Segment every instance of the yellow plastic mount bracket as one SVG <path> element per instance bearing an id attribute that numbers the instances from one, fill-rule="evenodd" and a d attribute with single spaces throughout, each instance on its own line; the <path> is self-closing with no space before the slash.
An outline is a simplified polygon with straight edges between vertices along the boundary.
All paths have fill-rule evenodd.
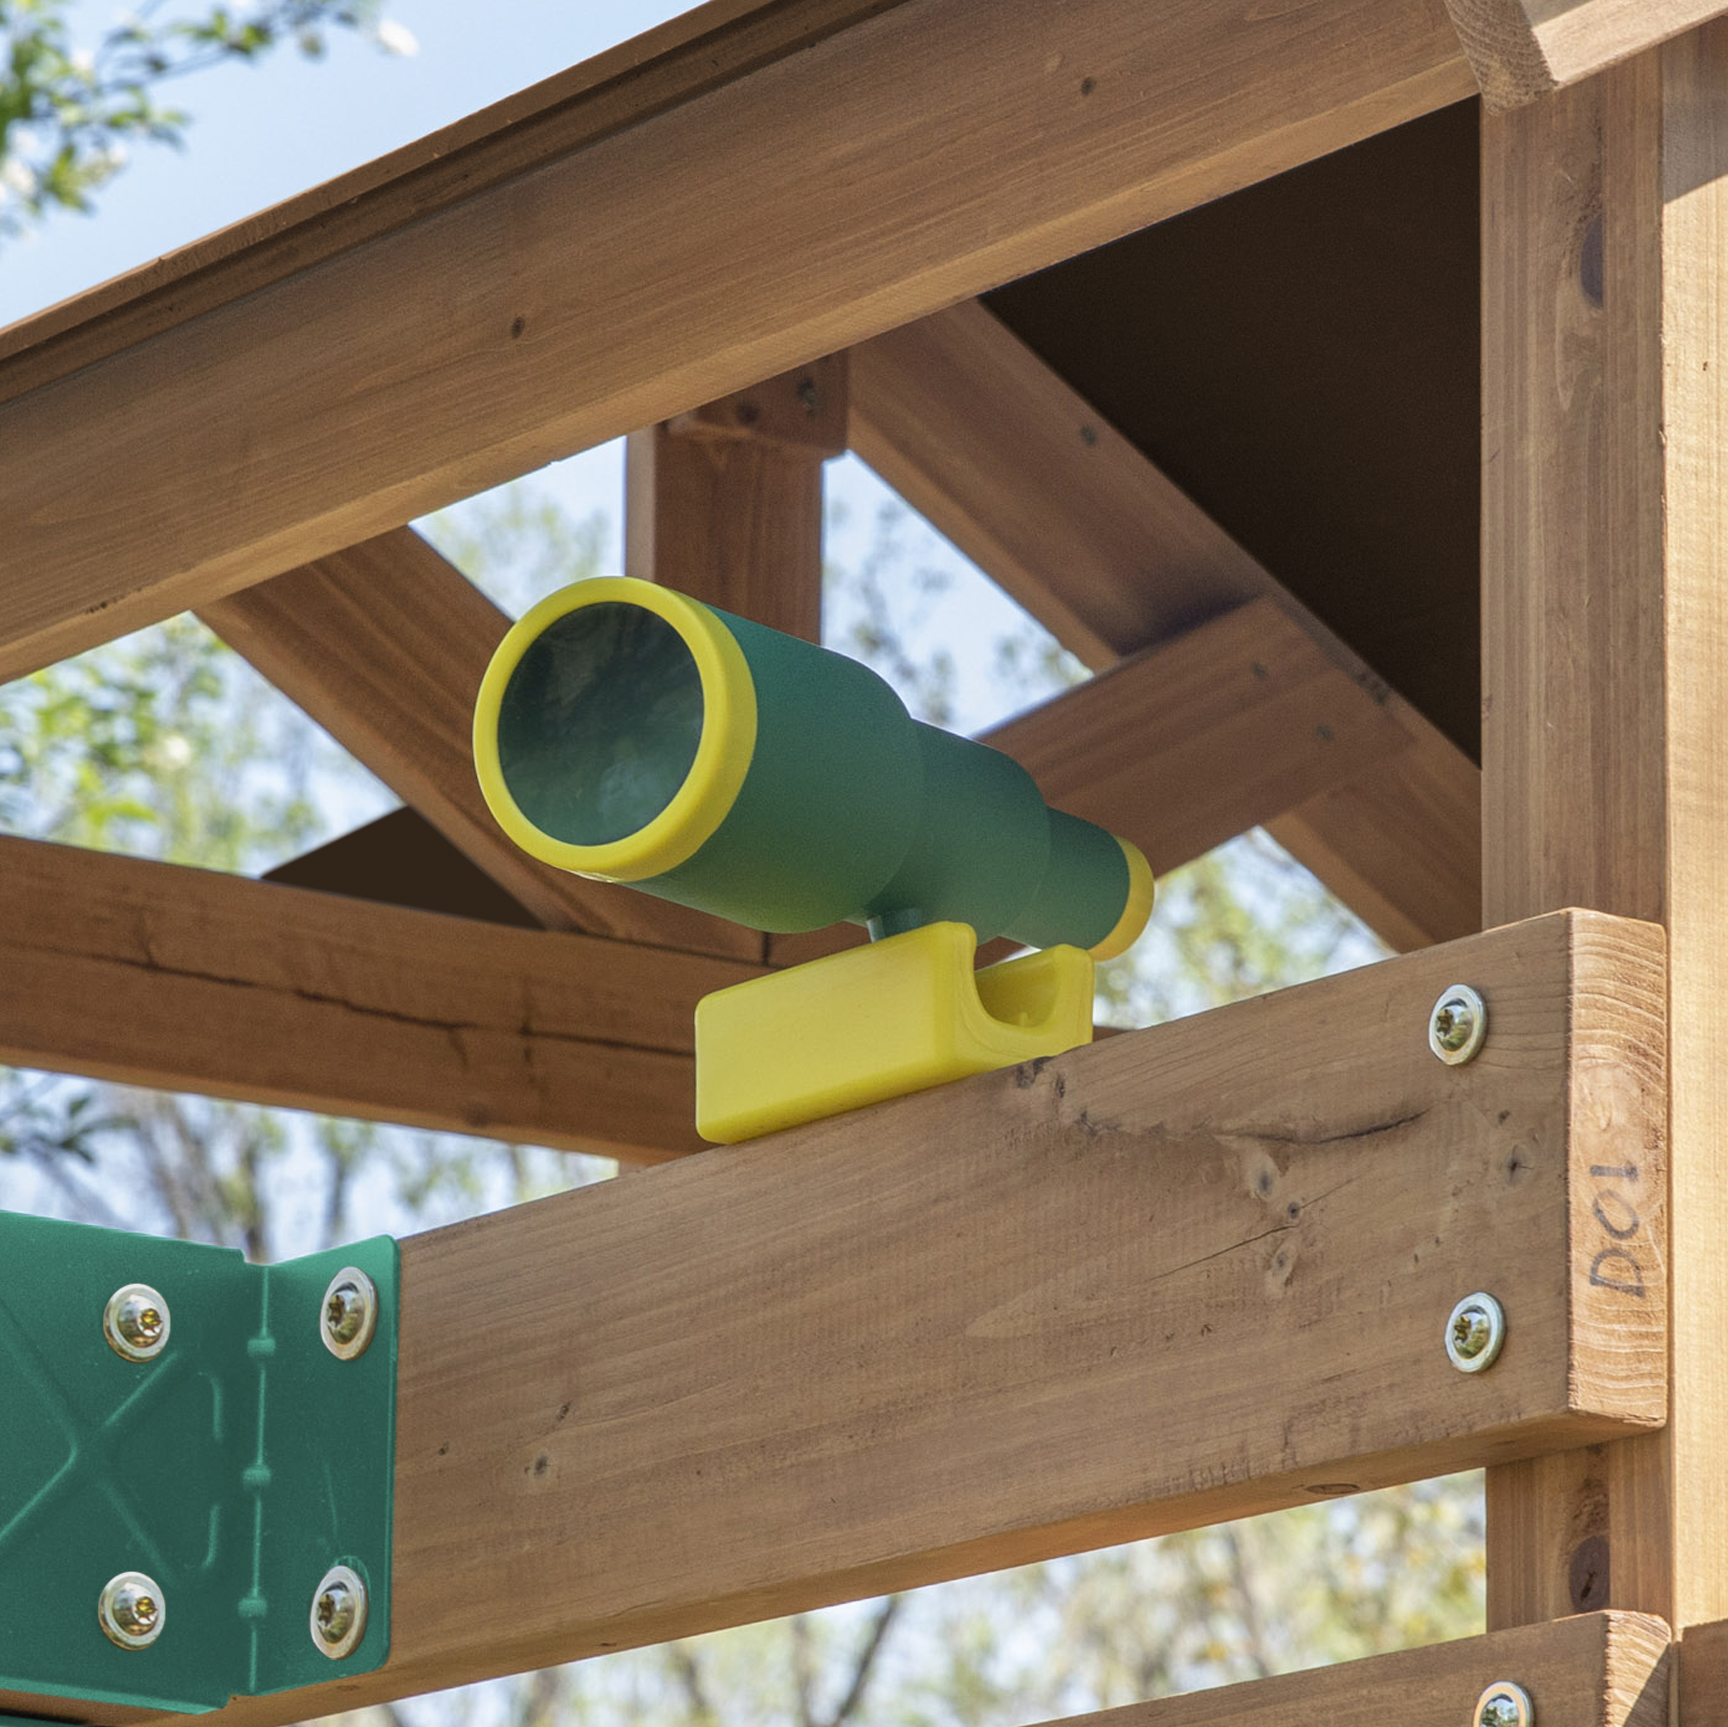
<path id="1" fill-rule="evenodd" d="M 967 1076 L 1066 1051 L 1092 1040 L 1093 962 L 1081 949 L 1062 945 L 974 971 L 976 937 L 969 924 L 939 922 L 716 992 L 701 1000 L 696 1011 L 697 1129 L 706 1139 L 734 1143 Z"/>

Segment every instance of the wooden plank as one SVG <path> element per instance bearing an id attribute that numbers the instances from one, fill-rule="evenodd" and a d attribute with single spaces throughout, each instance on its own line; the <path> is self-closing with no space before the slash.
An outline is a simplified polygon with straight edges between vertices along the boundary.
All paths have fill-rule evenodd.
<path id="1" fill-rule="evenodd" d="M 1391 947 L 1402 952 L 1460 935 L 1483 920 L 1472 909 L 1479 892 L 1481 771 L 1449 739 L 1401 704 L 1398 711 L 1410 734 L 1409 747 L 1366 775 L 1314 795 L 1264 824 L 1271 835 Z"/>
<path id="2" fill-rule="evenodd" d="M 1366 668 L 1217 525 L 982 306 L 970 302 L 861 345 L 851 353 L 852 442 L 858 454 L 1085 662 L 1098 670 L 1249 598 L 1276 596 L 1344 673 L 1371 690 L 1389 715 L 1388 751 L 1351 784 L 1304 791 L 1262 814 L 1278 840 L 1396 948 L 1455 938 L 1479 927 L 1477 769 L 1459 749 Z M 1243 765 L 1219 759 L 1219 777 Z"/>
<path id="3" fill-rule="evenodd" d="M 1676 1721 L 1679 1727 L 1728 1727 L 1728 1621 L 1714 1621 L 1690 1627 L 1677 1647 L 1678 1659 L 1673 1682 L 1677 1695 Z"/>
<path id="4" fill-rule="evenodd" d="M 545 927 L 411 808 L 404 806 L 262 873 L 260 880 L 527 929 Z"/>
<path id="5" fill-rule="evenodd" d="M 1111 670 L 985 733 L 980 739 L 1020 761 L 1052 805 L 1106 827 L 1139 845 L 1160 875 L 1304 799 L 1394 757 L 1407 742 L 1383 704 L 1335 664 L 1275 600 L 1261 599 L 1245 604 L 1168 642 L 1122 661 Z"/>
<path id="6" fill-rule="evenodd" d="M 1428 0 L 1320 0 L 1243 15 L 1209 0 L 1075 0 L 1055 12 L 1041 0 L 902 0 L 901 4 L 441 209 L 18 396 L 0 408 L 0 677 L 7 677 L 328 553 L 594 442 L 641 427 L 1459 98 L 1472 87 L 1452 30 Z M 787 0 L 788 15 L 829 0 Z"/>
<path id="7" fill-rule="evenodd" d="M 379 1673 L 231 1706 L 219 1720 L 259 1727 L 522 1669 L 1598 1438 L 1658 1419 L 1666 1400 L 1660 1238 L 1648 1237 L 1651 1300 L 1636 1301 L 1589 1278 L 1600 1244 L 1592 1166 L 1660 1152 L 1664 1041 L 1662 942 L 1653 928 L 1586 913 L 1558 915 L 1308 985 L 405 1241 L 391 1660 Z M 1460 1376 L 1441 1347 L 1453 1302 L 1484 1287 L 1504 1304 L 1509 1342 L 1490 1372 Z M 1486 994 L 1491 1029 L 1471 1065 L 1443 1066 L 1425 1043 L 1431 1004 L 1460 977 Z"/>
<path id="8" fill-rule="evenodd" d="M 786 453 L 825 459 L 843 455 L 848 447 L 848 362 L 845 354 L 830 355 L 675 416 L 664 424 L 675 434 L 774 446 Z"/>
<path id="9" fill-rule="evenodd" d="M 758 974 L 758 967 L 552 932 L 511 929 L 172 866 L 8 838 L 0 840 L 0 974 L 0 1062 L 230 1098 L 651 1160 L 700 1149 L 693 1128 L 692 1012 L 699 995 Z"/>
<path id="10" fill-rule="evenodd" d="M 838 355 L 629 435 L 626 454 L 625 569 L 639 579 L 661 582 L 728 611 L 815 642 L 821 635 L 823 460 L 846 450 L 847 365 Z"/>
<path id="11" fill-rule="evenodd" d="M 0 330 L 0 401 L 24 393 L 463 200 L 711 90 L 898 4 L 900 0 L 808 0 L 791 7 L 778 0 L 705 0 L 705 3 L 409 144 Z"/>
<path id="12" fill-rule="evenodd" d="M 207 605 L 199 613 L 208 625 L 549 928 L 585 931 L 627 941 L 754 959 L 761 953 L 755 932 L 645 896 L 585 881 L 530 858 L 507 838 L 484 805 L 473 768 L 472 717 L 481 677 L 511 620 L 415 532 L 401 528 Z"/>
<path id="13" fill-rule="evenodd" d="M 1727 9 L 1720 0 L 1445 0 L 1490 109 L 1502 112 L 1599 73 L 1717 17 Z"/>
<path id="14" fill-rule="evenodd" d="M 1728 1318 L 1720 1245 L 1728 1235 L 1728 1017 L 1720 982 L 1728 925 L 1728 616 L 1721 498 L 1728 415 L 1719 360 L 1728 342 L 1728 309 L 1718 282 L 1728 238 L 1728 27 L 1719 25 L 1484 127 L 1484 907 L 1490 923 L 1572 903 L 1665 921 L 1671 935 L 1673 1407 L 1667 1432 L 1653 1439 L 1491 1473 L 1488 1490 L 1490 1622 L 1504 1624 L 1605 1605 L 1659 1613 L 1679 1628 L 1728 1616 L 1728 1550 L 1714 1535 L 1728 1517 L 1728 1379 L 1720 1349 Z M 1639 1171 L 1605 1187 L 1605 1215 L 1620 1228 L 1665 1198 L 1631 1149 L 1603 1161 Z"/>
<path id="15" fill-rule="evenodd" d="M 1521 1686 L 1530 1698 L 1539 1727 L 1667 1727 L 1673 1652 L 1668 1629 L 1661 1621 L 1641 1615 L 1598 1613 L 1070 1718 L 1059 1727 L 1367 1727 L 1475 1727 L 1477 1702 L 1489 1685 L 1508 1680 Z"/>

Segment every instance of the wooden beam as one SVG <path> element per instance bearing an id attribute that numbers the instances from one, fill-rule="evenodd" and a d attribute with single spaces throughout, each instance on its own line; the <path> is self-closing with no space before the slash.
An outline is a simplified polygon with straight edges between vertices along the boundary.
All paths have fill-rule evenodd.
<path id="1" fill-rule="evenodd" d="M 1728 1007 L 1721 988 L 1728 920 L 1728 591 L 1723 590 L 1728 311 L 1720 280 L 1728 240 L 1728 25 L 1717 25 L 1484 127 L 1484 822 L 1486 919 L 1494 923 L 1558 905 L 1588 905 L 1665 922 L 1670 935 L 1673 1361 L 1674 1402 L 1667 1431 L 1650 1439 L 1489 1474 L 1489 1618 L 1500 1625 L 1604 1605 L 1658 1613 L 1678 1628 L 1728 1617 L 1728 1548 L 1715 1535 L 1728 1519 L 1728 1383 L 1720 1353 L 1728 1312 L 1720 1255 L 1728 1232 Z M 1606 1162 L 1639 1169 L 1637 1188 L 1614 1181 L 1605 1213 L 1613 1221 L 1664 1203 L 1631 1141 Z"/>
<path id="2" fill-rule="evenodd" d="M 1304 799 L 1381 764 L 1405 746 L 1405 738 L 1383 703 L 1335 664 L 1277 601 L 1261 598 L 1236 608 L 1174 639 L 1119 662 L 1113 669 L 983 734 L 980 740 L 1012 756 L 1032 773 L 1048 803 L 1108 828 L 1139 845 L 1160 875 Z"/>
<path id="3" fill-rule="evenodd" d="M 846 360 L 842 354 L 805 367 L 629 436 L 626 453 L 625 569 L 628 575 L 665 584 L 713 605 L 814 642 L 821 638 L 823 461 L 846 450 Z"/>
<path id="4" fill-rule="evenodd" d="M 1680 1727 L 1728 1727 L 1728 1621 L 1715 1621 L 1689 1628 L 1677 1648 L 1678 1661 L 1673 1682 L 1677 1697 L 1676 1719 Z"/>
<path id="5" fill-rule="evenodd" d="M 584 937 L 483 924 L 173 866 L 9 838 L 0 840 L 0 971 L 0 1062 L 250 1101 L 655 1161 L 701 1148 L 693 1128 L 692 1012 L 701 994 L 759 974 L 756 966 Z"/>
<path id="6" fill-rule="evenodd" d="M 472 717 L 481 677 L 511 620 L 413 530 L 399 529 L 206 605 L 199 614 L 210 627 L 549 928 L 582 931 L 634 942 L 754 959 L 760 957 L 760 938 L 738 926 L 634 893 L 605 887 L 537 862 L 512 843 L 494 821 L 481 796 L 473 767 Z"/>
<path id="7" fill-rule="evenodd" d="M 1478 1701 L 1489 1686 L 1506 1680 L 1520 1685 L 1536 1708 L 1538 1727 L 1667 1727 L 1673 1653 L 1666 1625 L 1642 1615 L 1600 1613 L 1426 1647 L 1070 1718 L 1059 1727 L 1366 1727 L 1476 1727 Z"/>
<path id="8" fill-rule="evenodd" d="M 1592 914 L 1563 914 L 1297 988 L 404 1241 L 391 1657 L 381 1672 L 231 1706 L 217 1720 L 263 1727 L 458 1683 L 1590 1440 L 1660 1418 L 1666 1370 L 1660 1215 L 1629 1245 L 1602 1235 L 1593 1167 L 1660 1149 L 1663 1084 L 1662 952 L 1658 931 Z M 1461 1376 L 1441 1347 L 1453 1303 L 1484 1288 L 1504 1304 L 1509 1341 L 1491 1371 Z M 1471 979 L 1489 1002 L 1488 1040 L 1472 1064 L 1443 1066 L 1426 1046 L 1432 1003 L 1456 979 Z M 1604 1245 L 1641 1255 L 1644 1300 L 1606 1283 Z"/>
<path id="9" fill-rule="evenodd" d="M 0 370 L 24 369 L 31 386 L 0 407 L 0 678 L 18 673 L 318 557 L 608 437 L 652 423 L 1460 98 L 1474 88 L 1451 29 L 1429 0 L 1326 0 L 1244 16 L 1208 0 L 1075 0 L 1055 11 L 1043 0 L 905 0 L 811 42 L 835 0 L 784 0 L 779 44 L 713 82 L 709 40 L 681 97 L 640 68 L 641 108 L 610 82 L 573 98 L 561 116 L 569 142 L 421 217 L 413 173 L 360 191 L 377 231 L 315 267 L 260 281 L 234 252 L 222 266 L 233 295 L 118 348 L 63 324 L 54 342 L 104 355 L 48 383 L 22 353 Z M 604 130 L 583 132 L 581 109 L 592 102 L 608 115 Z"/>
<path id="10" fill-rule="evenodd" d="M 1491 111 L 1506 111 L 1607 69 L 1728 12 L 1722 0 L 1444 0 Z"/>
<path id="11" fill-rule="evenodd" d="M 1349 785 L 1293 788 L 1291 799 L 1254 817 L 1394 947 L 1413 948 L 1479 928 L 1478 773 L 1464 754 L 1366 668 L 1215 523 L 983 307 L 970 302 L 863 344 L 851 353 L 852 438 L 857 453 L 1085 662 L 1099 670 L 1247 599 L 1275 597 L 1340 672 L 1371 692 L 1387 713 L 1382 750 Z M 1214 771 L 1219 779 L 1246 764 L 1220 757 Z"/>

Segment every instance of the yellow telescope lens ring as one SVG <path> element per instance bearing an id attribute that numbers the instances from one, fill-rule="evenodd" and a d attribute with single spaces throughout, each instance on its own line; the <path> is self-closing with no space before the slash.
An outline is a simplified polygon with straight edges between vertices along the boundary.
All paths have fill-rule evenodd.
<path id="1" fill-rule="evenodd" d="M 1109 935 L 1088 951 L 1095 961 L 1114 959 L 1127 950 L 1143 932 L 1151 916 L 1155 898 L 1155 880 L 1148 862 L 1138 847 L 1114 835 L 1121 848 L 1129 868 L 1130 886 L 1123 912 Z"/>
<path id="2" fill-rule="evenodd" d="M 474 717 L 474 757 L 484 799 L 501 828 L 523 850 L 550 865 L 601 880 L 630 883 L 659 876 L 685 862 L 710 838 L 733 807 L 754 756 L 758 706 L 749 667 L 735 638 L 709 608 L 669 588 L 628 577 L 607 577 L 576 583 L 535 604 L 506 634 L 483 677 Z M 646 610 L 673 626 L 696 662 L 703 703 L 702 730 L 688 775 L 665 807 L 642 827 L 618 839 L 595 845 L 569 843 L 544 832 L 523 813 L 508 787 L 499 756 L 498 739 L 501 711 L 509 681 L 527 650 L 554 623 L 581 608 L 603 604 L 625 604 Z"/>

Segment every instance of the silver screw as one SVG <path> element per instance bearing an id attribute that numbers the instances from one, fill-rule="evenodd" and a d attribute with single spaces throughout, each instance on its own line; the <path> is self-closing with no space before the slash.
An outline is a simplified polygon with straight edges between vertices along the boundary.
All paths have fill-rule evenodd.
<path id="1" fill-rule="evenodd" d="M 364 1354 L 375 1336 L 380 1302 L 375 1285 L 362 1270 L 345 1266 L 331 1281 L 324 1295 L 321 1316 L 321 1334 L 326 1348 L 339 1359 L 352 1360 Z"/>
<path id="2" fill-rule="evenodd" d="M 120 1648 L 130 1650 L 141 1649 L 153 1643 L 161 1633 L 165 1619 L 165 1606 L 162 1594 L 156 1583 L 144 1573 L 124 1572 L 111 1579 L 101 1592 L 98 1605 L 98 1619 L 104 1634 Z"/>
<path id="3" fill-rule="evenodd" d="M 144 1284 L 128 1284 L 115 1291 L 106 1304 L 103 1317 L 104 1336 L 110 1347 L 125 1360 L 142 1363 L 153 1359 L 166 1347 L 170 1330 L 170 1313 L 167 1304 L 156 1290 Z"/>
<path id="4" fill-rule="evenodd" d="M 1521 1686 L 1511 1682 L 1501 1681 L 1489 1685 L 1479 1698 L 1473 1720 L 1475 1727 L 1534 1727 L 1535 1711 L 1528 1695 Z"/>
<path id="5" fill-rule="evenodd" d="M 1505 1340 L 1506 1320 L 1501 1304 L 1490 1294 L 1477 1291 L 1456 1303 L 1447 1322 L 1445 1344 L 1448 1357 L 1459 1371 L 1472 1374 L 1484 1371 L 1497 1359 Z"/>
<path id="6" fill-rule="evenodd" d="M 1482 1047 L 1487 1027 L 1487 1010 L 1483 999 L 1476 990 L 1467 985 L 1453 984 L 1444 991 L 1432 1009 L 1429 1025 L 1429 1046 L 1438 1059 L 1449 1065 L 1461 1065 L 1472 1060 Z"/>
<path id="7" fill-rule="evenodd" d="M 310 1627 L 313 1643 L 323 1654 L 334 1660 L 345 1658 L 358 1646 L 365 1632 L 368 1609 L 367 1591 L 364 1582 L 352 1569 L 344 1565 L 337 1565 L 330 1568 L 320 1583 L 313 1599 L 310 1617 Z"/>

